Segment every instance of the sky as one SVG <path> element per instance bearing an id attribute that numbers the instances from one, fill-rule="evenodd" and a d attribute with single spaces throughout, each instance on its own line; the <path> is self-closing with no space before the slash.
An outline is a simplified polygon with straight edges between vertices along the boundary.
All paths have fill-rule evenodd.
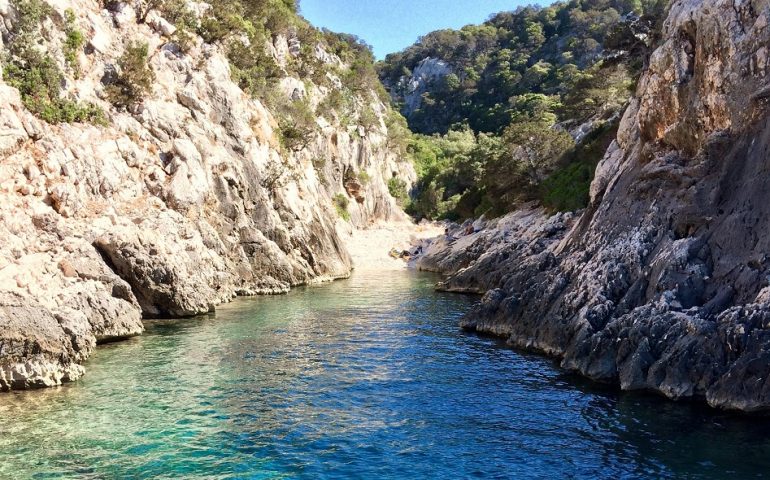
<path id="1" fill-rule="evenodd" d="M 549 3 L 523 0 L 300 0 L 300 8 L 302 15 L 317 27 L 324 27 L 333 31 L 354 34 L 360 37 L 373 46 L 376 57 L 381 60 L 389 53 L 399 51 L 415 43 L 418 37 L 438 29 L 451 28 L 457 29 L 468 24 L 482 23 L 493 13 L 513 10 L 520 6 L 533 3 Z"/>

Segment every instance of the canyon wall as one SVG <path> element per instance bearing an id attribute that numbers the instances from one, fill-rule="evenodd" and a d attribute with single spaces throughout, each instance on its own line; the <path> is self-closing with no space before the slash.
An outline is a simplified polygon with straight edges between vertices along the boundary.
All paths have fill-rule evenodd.
<path id="1" fill-rule="evenodd" d="M 624 390 L 652 390 L 673 399 L 702 398 L 715 407 L 752 411 L 770 409 L 770 257 L 768 197 L 770 190 L 770 131 L 767 124 L 768 56 L 770 5 L 767 1 L 711 0 L 679 0 L 671 3 L 660 46 L 655 50 L 622 121 L 617 137 L 599 166 L 591 190 L 591 205 L 556 242 L 550 234 L 521 239 L 526 248 L 493 249 L 494 257 L 489 255 L 490 234 L 474 233 L 467 241 L 479 255 L 461 262 L 441 287 L 449 290 L 486 291 L 480 306 L 462 321 L 465 329 L 505 336 L 510 344 L 558 357 L 565 368 L 600 381 L 619 384 Z M 425 249 L 429 258 L 441 250 L 436 244 Z M 555 221 L 541 211 L 539 224 Z M 448 262 L 446 250 L 439 257 Z M 488 282 L 490 268 L 496 272 Z"/>
<path id="2" fill-rule="evenodd" d="M 98 344 L 141 334 L 142 318 L 175 317 L 205 314 L 237 295 L 284 293 L 294 286 L 349 276 L 352 265 L 340 235 L 376 220 L 403 219 L 403 214 L 389 193 L 387 182 L 395 176 L 409 185 L 416 178 L 413 169 L 390 145 L 384 120 L 389 108 L 370 91 L 359 99 L 375 112 L 374 126 L 343 125 L 332 111 L 316 117 L 316 129 L 301 149 L 282 147 L 273 111 L 241 90 L 231 78 L 231 67 L 221 46 L 204 43 L 198 36 L 185 52 L 169 38 L 175 28 L 155 11 L 143 23 L 130 4 L 120 4 L 108 11 L 94 0 L 51 0 L 52 13 L 42 28 L 44 41 L 39 47 L 64 67 L 62 39 L 56 27 L 72 11 L 76 27 L 85 34 L 86 46 L 76 57 L 80 78 L 67 77 L 66 96 L 96 104 L 107 113 L 104 126 L 79 123 L 46 124 L 26 109 L 18 91 L 0 80 L 0 390 L 50 386 L 77 379 L 85 372 L 81 364 Z M 105 101 L 104 82 L 131 41 L 147 43 L 155 79 L 150 95 L 137 107 L 121 111 Z M 288 76 L 281 81 L 282 94 L 318 105 L 331 91 L 306 79 Z M 268 48 L 280 63 L 299 49 L 298 40 L 278 35 Z M 20 17 L 11 3 L 0 0 L 0 31 L 6 39 Z M 313 51 L 318 60 L 345 68 L 341 60 L 318 44 Z"/>

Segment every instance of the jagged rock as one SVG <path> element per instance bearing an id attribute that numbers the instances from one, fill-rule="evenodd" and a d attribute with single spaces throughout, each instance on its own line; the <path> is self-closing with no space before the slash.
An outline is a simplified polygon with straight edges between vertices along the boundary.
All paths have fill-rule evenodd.
<path id="1" fill-rule="evenodd" d="M 209 284 L 211 279 L 216 277 L 215 272 L 212 268 L 191 252 L 174 252 L 176 245 L 171 246 L 170 252 L 164 238 L 145 231 L 143 236 L 126 238 L 116 235 L 111 235 L 98 238 L 94 246 L 107 258 L 110 266 L 120 277 L 129 283 L 145 315 L 153 317 L 179 317 L 197 315 L 213 311 L 218 295 L 215 291 L 222 286 Z"/>
<path id="2" fill-rule="evenodd" d="M 439 238 L 423 241 L 418 247 L 422 253 L 411 260 L 411 265 L 420 270 L 446 274 L 447 278 L 438 285 L 439 289 L 452 292 L 483 293 L 499 285 L 513 260 L 548 255 L 555 249 L 574 223 L 575 215 L 567 214 L 547 215 L 544 210 L 532 205 L 501 218 L 487 221 L 483 219 L 465 225 L 448 228 L 448 233 Z"/>
<path id="3" fill-rule="evenodd" d="M 0 155 L 5 155 L 9 153 L 18 146 L 20 142 L 27 139 L 27 133 L 21 120 L 15 112 L 5 109 L 0 109 Z M 11 99 L 9 103 L 19 105 L 21 101 L 18 90 L 4 85 L 0 85 L 0 97 Z"/>
<path id="4" fill-rule="evenodd" d="M 169 37 L 173 36 L 177 29 L 176 27 L 163 18 L 159 12 L 155 10 L 151 10 L 147 15 L 146 19 L 146 23 L 152 27 L 156 32 L 166 37 Z"/>
<path id="5" fill-rule="evenodd" d="M 56 319 L 49 311 L 32 300 L 13 293 L 0 292 L 0 371 L 0 392 L 13 389 L 36 388 L 59 385 L 64 382 L 76 380 L 83 374 L 84 370 L 78 363 L 95 347 L 94 343 L 73 343 L 74 333 Z"/>
<path id="6" fill-rule="evenodd" d="M 405 218 L 387 189 L 387 181 L 395 174 L 411 184 L 416 178 L 413 168 L 388 146 L 383 124 L 362 136 L 353 135 L 328 112 L 316 122 L 324 128 L 308 138 L 306 148 L 292 153 L 280 147 L 279 126 L 272 112 L 234 84 L 224 48 L 197 40 L 199 46 L 185 53 L 162 40 L 173 33 L 166 21 L 150 12 L 147 23 L 138 23 L 128 6 L 102 11 L 96 2 L 59 1 L 54 6 L 59 14 L 72 7 L 88 41 L 81 79 L 67 78 L 65 95 L 98 104 L 107 114 L 109 125 L 68 124 L 48 125 L 26 111 L 17 91 L 0 80 L 0 298 L 12 298 L 16 314 L 0 313 L 0 352 L 0 389 L 53 385 L 79 377 L 83 372 L 82 363 L 97 343 L 113 341 L 142 333 L 142 317 L 188 316 L 204 313 L 237 295 L 286 293 L 293 286 L 349 276 L 353 264 L 340 236 L 345 227 L 333 207 L 332 196 L 344 192 L 342 172 L 367 170 L 372 178 L 359 192 L 363 202 L 350 205 L 350 224 L 361 227 L 373 221 Z M 103 100 L 103 78 L 108 80 L 129 42 L 146 42 L 151 53 L 149 63 L 157 78 L 142 107 L 129 112 L 119 111 Z M 301 79 L 287 81 L 302 88 L 303 100 L 318 106 L 329 92 Z M 43 37 L 53 57 L 59 55 L 63 32 L 56 29 Z M 199 16 L 212 6 L 190 1 L 187 5 Z M 286 56 L 296 51 L 297 43 L 283 38 Z M 329 63 L 343 67 L 341 59 L 329 53 Z M 376 105 L 375 113 L 385 115 L 385 105 Z"/>
<path id="7" fill-rule="evenodd" d="M 673 2 L 664 29 L 664 42 L 652 55 L 649 70 L 642 75 L 635 99 L 623 118 L 618 136 L 600 165 L 591 192 L 591 205 L 559 243 L 546 242 L 545 248 L 523 249 L 514 244 L 500 248 L 484 239 L 479 249 L 470 238 L 466 260 L 447 266 L 451 274 L 445 286 L 481 291 L 494 288 L 461 323 L 465 328 L 505 336 L 510 344 L 560 357 L 562 366 L 597 380 L 619 384 L 625 390 L 650 390 L 674 399 L 699 398 L 716 407 L 752 411 L 770 409 L 770 333 L 770 308 L 766 291 L 770 274 L 770 244 L 764 233 L 770 228 L 768 207 L 767 153 L 770 143 L 765 96 L 767 65 L 760 50 L 770 39 L 767 23 L 770 7 L 767 3 L 724 0 L 682 0 Z"/>
<path id="8" fill-rule="evenodd" d="M 119 28 L 126 28 L 133 24 L 136 20 L 136 11 L 132 6 L 124 2 L 120 2 L 114 9 L 113 13 L 113 17 L 115 22 Z"/>

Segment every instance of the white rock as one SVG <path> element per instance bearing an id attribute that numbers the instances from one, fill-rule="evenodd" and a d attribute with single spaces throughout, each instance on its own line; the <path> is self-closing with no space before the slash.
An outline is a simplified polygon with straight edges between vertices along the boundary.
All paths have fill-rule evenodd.
<path id="1" fill-rule="evenodd" d="M 166 37 L 170 37 L 173 36 L 177 29 L 177 28 L 160 15 L 159 11 L 153 10 L 148 13 L 146 19 L 146 23 L 151 27 L 158 33 Z"/>
<path id="2" fill-rule="evenodd" d="M 111 46 L 112 40 L 111 36 L 102 17 L 90 11 L 87 16 L 91 32 L 91 36 L 89 42 L 92 47 L 98 52 L 103 54 L 109 52 Z"/>
<path id="3" fill-rule="evenodd" d="M 173 150 L 175 154 L 182 161 L 186 163 L 197 163 L 199 166 L 203 160 L 200 153 L 194 144 L 189 139 L 175 139 L 173 145 Z"/>
<path id="4" fill-rule="evenodd" d="M 136 23 L 136 11 L 132 6 L 125 2 L 121 2 L 114 11 L 113 16 L 115 22 L 119 28 L 126 28 Z"/>
<path id="5" fill-rule="evenodd" d="M 448 63 L 440 59 L 428 57 L 422 60 L 414 69 L 410 77 L 403 77 L 399 82 L 398 87 L 403 93 L 406 113 L 408 114 L 420 108 L 422 100 L 422 94 L 426 92 L 430 83 L 451 73 L 452 69 Z"/>

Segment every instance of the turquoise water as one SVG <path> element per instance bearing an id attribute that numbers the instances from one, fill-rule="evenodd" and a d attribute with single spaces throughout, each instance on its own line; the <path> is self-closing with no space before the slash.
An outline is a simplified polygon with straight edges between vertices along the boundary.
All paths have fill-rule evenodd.
<path id="1" fill-rule="evenodd" d="M 561 373 L 550 360 L 511 351 L 495 340 L 464 334 L 457 327 L 457 320 L 476 298 L 433 293 L 435 277 L 406 272 L 390 274 L 356 274 L 352 279 L 325 286 L 300 289 L 284 297 L 242 299 L 222 307 L 215 316 L 149 325 L 145 336 L 99 349 L 87 365 L 88 373 L 81 382 L 57 389 L 0 396 L 0 478 L 305 478 L 309 479 L 496 478 L 756 478 L 770 472 L 770 423 L 765 419 L 727 415 L 691 405 L 670 403 L 654 397 L 618 394 Z"/>

